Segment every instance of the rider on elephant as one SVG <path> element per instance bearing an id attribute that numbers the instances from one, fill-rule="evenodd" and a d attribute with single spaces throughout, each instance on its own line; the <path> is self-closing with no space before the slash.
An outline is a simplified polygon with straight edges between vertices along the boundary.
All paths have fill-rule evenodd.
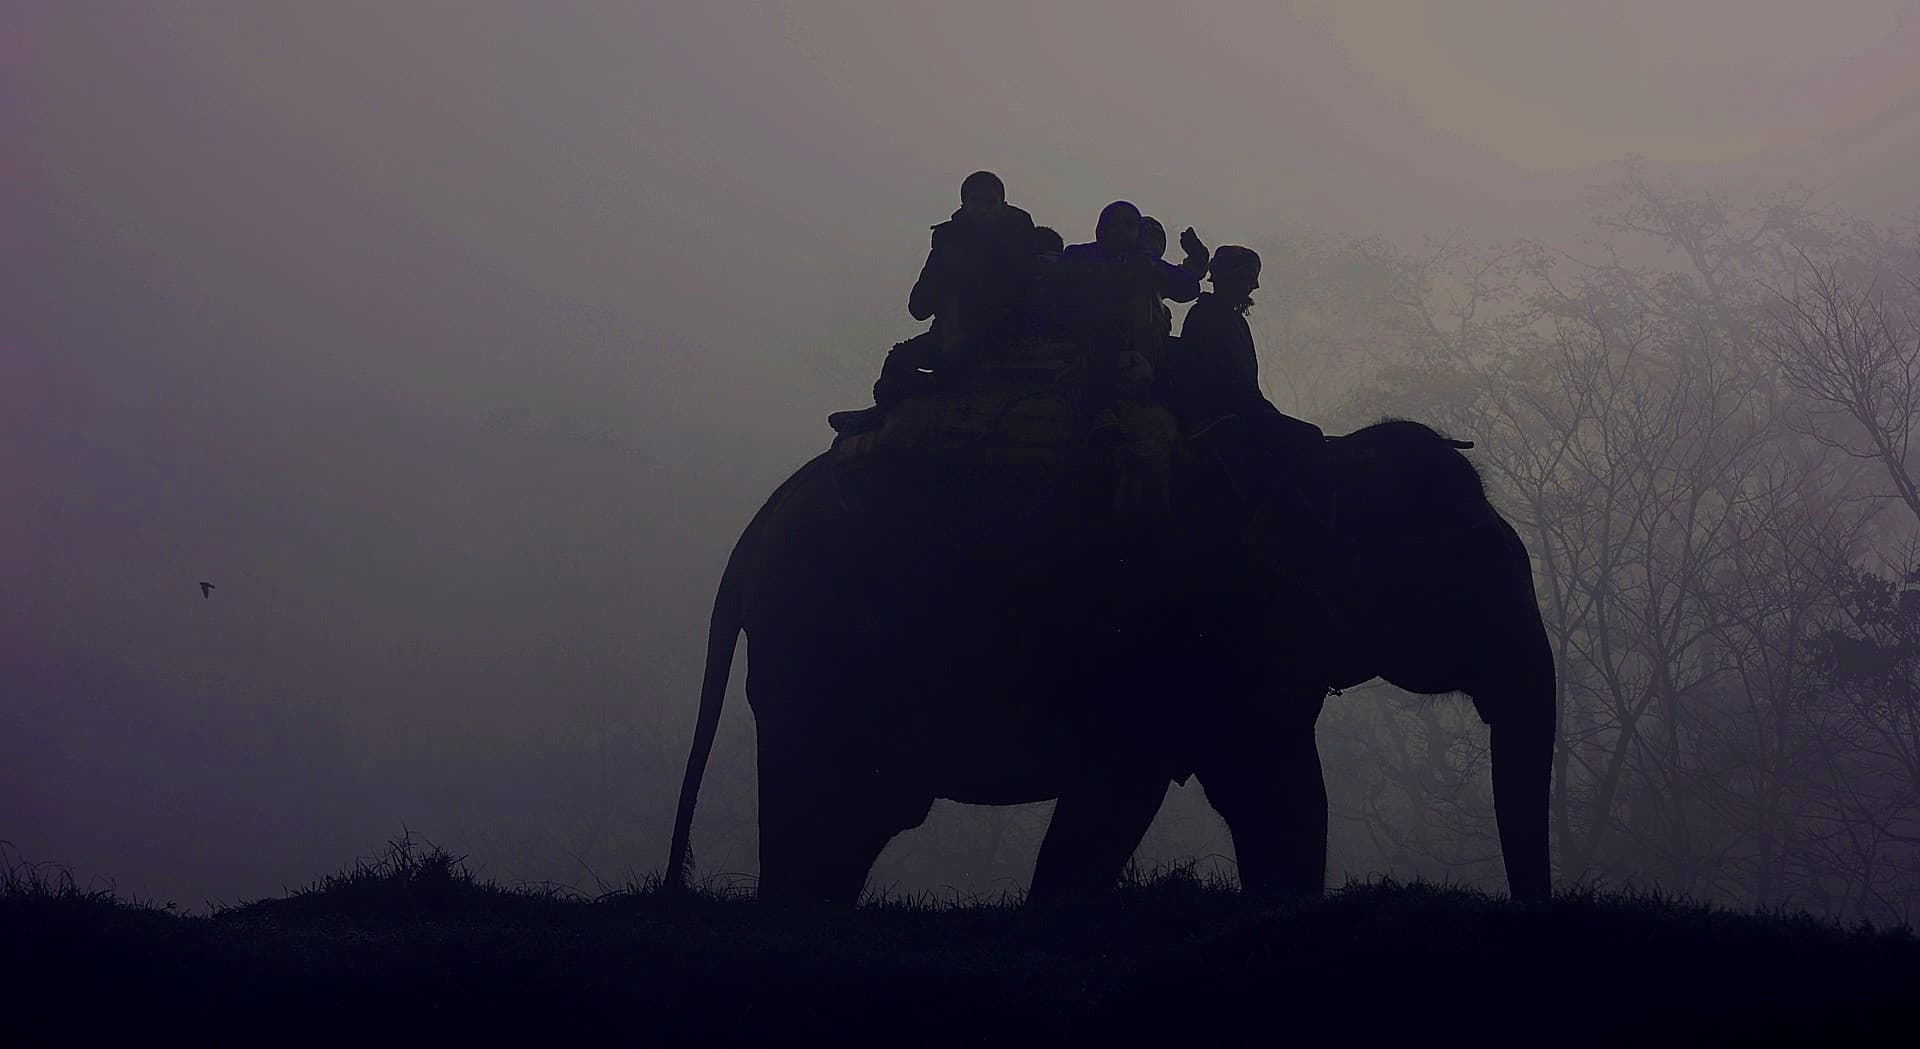
<path id="1" fill-rule="evenodd" d="M 1102 211 L 1093 242 L 1069 246 L 1062 255 L 1056 299 L 1064 330 L 1088 354 L 1090 399 L 1097 408 L 1111 407 L 1116 397 L 1132 394 L 1151 379 L 1151 358 L 1156 356 L 1161 332 L 1157 321 L 1161 299 L 1190 303 L 1201 293 L 1194 273 L 1141 250 L 1142 217 L 1130 202 L 1116 200 Z"/>
<path id="2" fill-rule="evenodd" d="M 1258 513 L 1270 548 L 1293 551 L 1290 568 L 1311 591 L 1328 600 L 1345 547 L 1319 512 L 1310 472 L 1324 454 L 1325 436 L 1318 427 L 1280 412 L 1259 389 L 1257 354 L 1245 314 L 1259 285 L 1259 254 L 1242 246 L 1224 245 L 1215 250 L 1210 265 L 1213 292 L 1201 294 L 1184 320 L 1177 353 L 1170 354 L 1159 381 L 1191 445 L 1201 445 L 1223 470 L 1241 499 Z"/>
<path id="3" fill-rule="evenodd" d="M 1257 444 L 1295 459 L 1317 453 L 1324 436 L 1317 426 L 1280 413 L 1262 393 L 1258 378 L 1258 361 L 1246 311 L 1252 306 L 1251 293 L 1258 288 L 1261 259 L 1255 251 L 1235 245 L 1223 245 L 1214 252 L 1210 267 L 1214 291 L 1200 294 L 1184 320 L 1178 355 L 1167 364 L 1165 380 L 1169 400 L 1187 433 L 1199 434 L 1226 417 L 1237 416 Z"/>
<path id="4" fill-rule="evenodd" d="M 890 350 L 874 389 L 875 405 L 868 409 L 833 413 L 828 422 L 839 433 L 859 433 L 879 427 L 889 406 L 907 396 L 935 388 L 934 372 L 988 352 L 1018 337 L 1023 324 L 1035 265 L 1035 227 L 1029 212 L 1006 202 L 1004 184 L 990 171 L 975 171 L 961 183 L 961 206 L 949 220 L 932 227 L 931 250 L 909 297 L 909 314 L 916 320 L 934 319 L 931 330 Z"/>
<path id="5" fill-rule="evenodd" d="M 909 296 L 909 313 L 917 320 L 933 319 L 932 334 L 943 356 L 969 351 L 984 351 L 1018 334 L 1034 259 L 1035 225 L 1029 213 L 1006 202 L 1002 181 L 991 172 L 981 171 L 968 176 L 961 187 L 962 207 L 947 221 L 932 227 L 932 245 L 926 262 Z"/>
<path id="6" fill-rule="evenodd" d="M 1209 256 L 1206 247 L 1192 227 L 1188 227 L 1181 233 L 1181 242 L 1185 255 L 1179 266 L 1192 274 L 1196 281 L 1204 278 L 1209 267 Z M 1143 216 L 1141 224 L 1141 248 L 1150 259 L 1163 260 L 1168 246 L 1165 227 L 1153 216 Z M 1157 324 L 1163 340 L 1171 335 L 1172 314 L 1163 301 L 1156 304 Z M 1159 360 L 1159 355 L 1154 355 L 1153 360 Z"/>
<path id="7" fill-rule="evenodd" d="M 1065 338 L 1056 304 L 1060 265 L 1065 248 L 1064 239 L 1058 231 L 1049 226 L 1037 226 L 1034 235 L 1034 268 L 1030 279 L 1024 329 L 1026 334 L 1047 341 L 1057 341 Z"/>
<path id="8" fill-rule="evenodd" d="M 1064 239 L 1058 231 L 1048 226 L 1037 226 L 1034 231 L 1033 247 L 1038 260 L 1043 263 L 1058 262 L 1065 248 Z"/>
<path id="9" fill-rule="evenodd" d="M 1115 201 L 1101 212 L 1094 241 L 1070 246 L 1062 253 L 1053 292 L 1061 332 L 1080 348 L 1086 362 L 1086 392 L 1095 434 L 1112 452 L 1116 485 L 1114 507 L 1121 525 L 1145 531 L 1129 541 L 1135 551 L 1155 548 L 1154 534 L 1165 525 L 1171 508 L 1171 462 L 1178 443 L 1177 422 L 1153 397 L 1153 360 L 1160 352 L 1165 330 L 1157 323 L 1162 298 L 1185 303 L 1199 295 L 1199 284 L 1192 271 L 1171 265 L 1142 247 L 1142 220 L 1138 209 L 1128 201 Z"/>

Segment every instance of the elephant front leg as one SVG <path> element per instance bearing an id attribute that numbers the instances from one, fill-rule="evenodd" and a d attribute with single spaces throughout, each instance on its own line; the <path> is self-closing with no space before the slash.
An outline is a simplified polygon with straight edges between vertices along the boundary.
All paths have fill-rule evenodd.
<path id="1" fill-rule="evenodd" d="M 1059 797 L 1039 854 L 1028 901 L 1046 903 L 1107 892 L 1113 888 L 1163 802 L 1169 783 L 1165 777 L 1144 777 L 1082 786 Z"/>
<path id="2" fill-rule="evenodd" d="M 1281 724 L 1235 734 L 1197 773 L 1210 804 L 1221 814 L 1232 835 L 1241 884 L 1248 893 L 1271 896 L 1314 896 L 1324 891 L 1328 832 L 1328 802 L 1311 719 L 1296 718 Z"/>

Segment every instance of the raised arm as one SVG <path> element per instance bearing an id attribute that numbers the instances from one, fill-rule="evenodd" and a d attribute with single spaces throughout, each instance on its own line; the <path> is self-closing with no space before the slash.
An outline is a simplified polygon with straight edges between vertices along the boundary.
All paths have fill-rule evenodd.
<path id="1" fill-rule="evenodd" d="M 1154 272 L 1155 288 L 1161 298 L 1181 303 L 1192 302 L 1200 293 L 1199 278 L 1184 266 L 1177 266 L 1160 259 L 1155 259 L 1151 262 Z"/>
<path id="2" fill-rule="evenodd" d="M 1205 277 L 1209 265 L 1210 253 L 1206 245 L 1201 241 L 1193 227 L 1189 226 L 1180 234 L 1180 243 L 1185 254 L 1181 267 L 1191 273 L 1196 281 Z"/>

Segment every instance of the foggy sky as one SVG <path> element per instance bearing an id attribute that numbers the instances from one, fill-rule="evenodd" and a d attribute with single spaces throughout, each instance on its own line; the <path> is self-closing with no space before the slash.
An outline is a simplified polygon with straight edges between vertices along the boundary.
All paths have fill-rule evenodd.
<path id="1" fill-rule="evenodd" d="M 0 17 L 0 589 L 0 841 L 184 904 L 272 892 L 329 871 L 409 823 L 518 877 L 657 866 L 694 704 L 705 612 L 728 548 L 767 490 L 826 443 L 825 413 L 861 405 L 885 346 L 916 331 L 903 306 L 933 224 L 955 208 L 960 177 L 990 167 L 1038 220 L 1085 240 L 1101 205 L 1120 196 L 1220 244 L 1302 227 L 1409 238 L 1464 225 L 1486 238 L 1571 228 L 1582 190 L 1629 152 L 1685 177 L 1768 190 L 1795 179 L 1868 216 L 1910 206 L 1920 146 L 1920 11 L 1904 0 L 1365 4 L 518 4 L 487 2 L 4 5 Z"/>

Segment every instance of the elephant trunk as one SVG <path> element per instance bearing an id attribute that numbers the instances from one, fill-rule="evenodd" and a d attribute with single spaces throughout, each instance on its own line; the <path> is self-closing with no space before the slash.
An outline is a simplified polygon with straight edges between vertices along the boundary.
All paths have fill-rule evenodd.
<path id="1" fill-rule="evenodd" d="M 1510 892 L 1514 900 L 1543 900 L 1552 893 L 1549 841 L 1549 800 L 1554 737 L 1553 691 L 1549 686 L 1543 697 L 1525 696 L 1525 707 L 1503 710 L 1490 720 L 1493 793 L 1500 841 Z"/>
<path id="2" fill-rule="evenodd" d="M 1552 770 L 1558 730 L 1556 662 L 1550 641 L 1540 618 L 1526 549 L 1512 526 L 1501 520 L 1500 534 L 1510 582 L 1485 623 L 1490 636 L 1508 641 L 1485 668 L 1484 690 L 1470 689 L 1482 718 L 1491 728 L 1491 773 L 1497 823 L 1510 894 L 1515 900 L 1536 901 L 1548 898 L 1552 891 L 1549 821 Z"/>

